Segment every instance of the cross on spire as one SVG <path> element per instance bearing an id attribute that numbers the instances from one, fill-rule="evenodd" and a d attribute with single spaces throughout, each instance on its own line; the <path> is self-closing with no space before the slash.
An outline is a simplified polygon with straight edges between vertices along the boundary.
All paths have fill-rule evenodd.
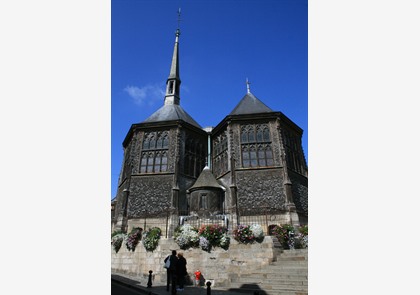
<path id="1" fill-rule="evenodd" d="M 250 87 L 251 81 L 250 83 L 247 77 L 246 79 L 247 93 L 250 93 Z"/>
<path id="2" fill-rule="evenodd" d="M 179 8 L 178 11 L 178 31 L 180 27 L 181 15 L 181 8 Z"/>

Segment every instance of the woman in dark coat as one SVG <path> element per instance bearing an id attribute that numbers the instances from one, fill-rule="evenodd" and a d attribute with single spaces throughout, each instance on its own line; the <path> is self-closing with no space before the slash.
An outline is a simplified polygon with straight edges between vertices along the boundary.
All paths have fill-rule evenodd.
<path id="1" fill-rule="evenodd" d="M 178 256 L 177 267 L 177 274 L 179 289 L 176 290 L 181 291 L 185 290 L 184 289 L 185 277 L 187 274 L 187 270 L 186 266 L 187 262 L 185 258 L 183 257 L 183 253 L 179 252 L 177 256 Z"/>

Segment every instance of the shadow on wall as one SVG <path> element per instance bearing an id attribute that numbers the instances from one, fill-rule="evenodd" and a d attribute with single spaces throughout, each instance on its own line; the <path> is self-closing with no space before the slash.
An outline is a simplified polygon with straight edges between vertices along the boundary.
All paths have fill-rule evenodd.
<path id="1" fill-rule="evenodd" d="M 269 294 L 262 289 L 261 289 L 258 284 L 254 283 L 249 283 L 251 284 L 244 284 L 242 285 L 238 288 L 229 289 L 228 291 L 245 291 L 249 294 L 260 295 L 267 295 Z"/>

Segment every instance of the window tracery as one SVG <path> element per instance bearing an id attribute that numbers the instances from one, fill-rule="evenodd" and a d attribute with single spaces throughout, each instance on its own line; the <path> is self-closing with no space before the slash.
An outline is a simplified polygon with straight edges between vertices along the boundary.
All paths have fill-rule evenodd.
<path id="1" fill-rule="evenodd" d="M 265 167 L 274 165 L 272 148 L 271 143 L 270 131 L 268 125 L 269 124 L 248 124 L 241 126 L 241 147 L 242 163 L 242 167 L 246 168 L 255 167 Z"/>
<path id="2" fill-rule="evenodd" d="M 189 176 L 198 177 L 204 167 L 205 161 L 205 150 L 204 146 L 198 139 L 194 138 L 187 138 L 185 145 L 185 154 L 184 173 Z"/>
<path id="3" fill-rule="evenodd" d="M 140 164 L 140 173 L 153 173 L 166 172 L 168 168 L 168 154 L 169 138 L 168 131 L 155 131 L 151 132 L 147 132 L 144 134 L 144 138 L 142 146 L 142 150 Z"/>
<path id="4" fill-rule="evenodd" d="M 213 172 L 216 177 L 221 175 L 227 172 L 228 170 L 228 144 L 227 131 L 224 131 L 224 132 L 216 137 L 213 142 Z"/>

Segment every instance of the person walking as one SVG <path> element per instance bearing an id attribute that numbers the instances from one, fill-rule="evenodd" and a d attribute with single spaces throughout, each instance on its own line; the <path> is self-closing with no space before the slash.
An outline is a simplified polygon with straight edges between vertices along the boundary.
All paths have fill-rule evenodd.
<path id="1" fill-rule="evenodd" d="M 186 274 L 187 276 L 187 267 L 186 269 L 187 262 L 183 255 L 184 254 L 180 252 L 177 256 L 178 257 L 177 266 L 177 274 L 179 289 L 178 287 L 177 291 L 182 291 L 184 290 L 185 278 Z"/>

